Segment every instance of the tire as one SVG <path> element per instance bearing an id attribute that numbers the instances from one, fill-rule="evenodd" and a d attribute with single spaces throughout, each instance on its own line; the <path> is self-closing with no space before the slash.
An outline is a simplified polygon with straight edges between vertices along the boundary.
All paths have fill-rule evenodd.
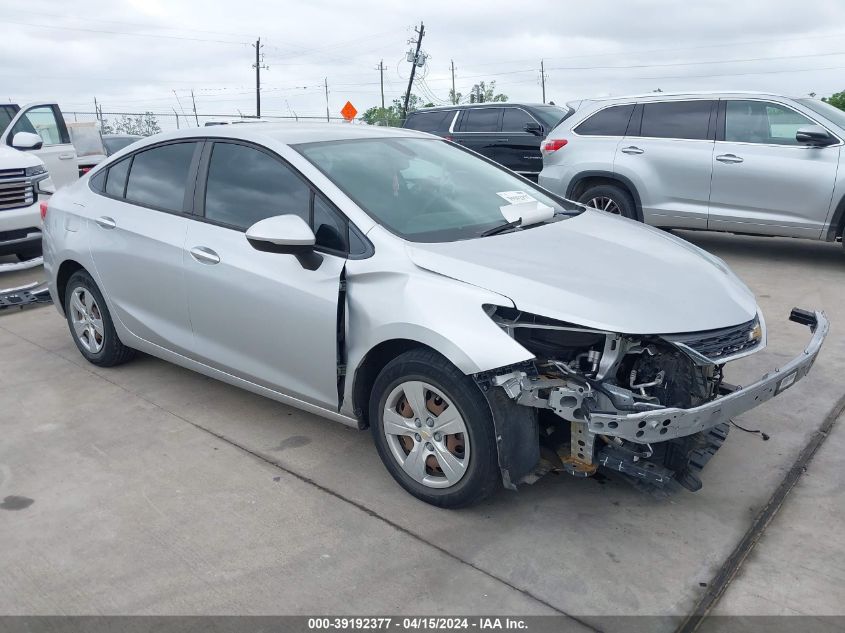
<path id="1" fill-rule="evenodd" d="M 42 247 L 40 241 L 37 245 L 29 246 L 25 250 L 17 251 L 15 254 L 19 261 L 26 261 L 42 255 Z"/>
<path id="2" fill-rule="evenodd" d="M 631 219 L 638 219 L 635 203 L 629 192 L 619 186 L 607 184 L 599 184 L 587 188 L 579 197 L 577 201 L 590 207 L 599 209 Z"/>
<path id="3" fill-rule="evenodd" d="M 136 351 L 124 345 L 119 339 L 104 298 L 91 276 L 83 269 L 72 274 L 67 284 L 64 301 L 66 317 L 71 335 L 81 354 L 91 363 L 98 366 L 109 367 L 124 363 L 134 357 Z"/>
<path id="4" fill-rule="evenodd" d="M 375 381 L 369 403 L 369 420 L 376 448 L 387 470 L 404 489 L 422 501 L 443 508 L 459 508 L 477 503 L 495 491 L 501 484 L 493 420 L 489 405 L 478 386 L 445 358 L 431 349 L 415 349 L 398 356 L 386 365 Z M 417 417 L 412 401 L 425 404 L 424 419 Z M 439 433 L 436 425 L 438 420 L 452 421 L 442 429 L 453 433 Z M 399 432 L 387 434 L 385 427 Z M 407 464 L 407 473 L 400 458 Z M 453 407 L 453 413 L 447 413 Z"/>

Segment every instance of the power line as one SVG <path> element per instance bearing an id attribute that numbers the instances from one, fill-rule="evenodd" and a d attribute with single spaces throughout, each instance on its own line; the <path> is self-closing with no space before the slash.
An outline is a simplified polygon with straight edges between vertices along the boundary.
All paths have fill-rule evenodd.
<path id="1" fill-rule="evenodd" d="M 77 27 L 46 25 L 4 20 L 3 23 L 58 30 L 67 30 L 107 34 L 137 37 L 145 37 L 189 41 L 241 45 L 247 45 L 247 42 L 243 42 L 187 37 L 171 35 L 135 33 L 106 30 L 102 30 Z"/>

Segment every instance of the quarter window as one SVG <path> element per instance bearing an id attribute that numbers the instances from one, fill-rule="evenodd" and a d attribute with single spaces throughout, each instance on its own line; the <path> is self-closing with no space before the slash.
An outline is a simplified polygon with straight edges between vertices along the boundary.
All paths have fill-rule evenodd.
<path id="1" fill-rule="evenodd" d="M 315 195 L 314 199 L 312 228 L 315 234 L 315 242 L 316 246 L 330 250 L 342 252 L 347 251 L 347 221 L 339 216 L 320 195 Z"/>
<path id="2" fill-rule="evenodd" d="M 725 141 L 767 144 L 800 145 L 794 136 L 799 128 L 815 124 L 811 120 L 791 109 L 773 103 L 757 101 L 727 101 L 725 115 Z"/>
<path id="3" fill-rule="evenodd" d="M 500 130 L 500 116 L 502 112 L 502 108 L 469 108 L 464 111 L 461 132 L 487 132 L 494 133 Z"/>
<path id="4" fill-rule="evenodd" d="M 122 198 L 124 195 L 126 184 L 131 159 L 124 159 L 109 167 L 107 174 L 105 192 L 109 195 Z"/>
<path id="5" fill-rule="evenodd" d="M 127 201 L 167 211 L 180 212 L 185 211 L 185 196 L 189 178 L 190 167 L 196 146 L 196 142 L 168 144 L 137 153 L 132 160 L 125 196 Z M 108 192 L 111 178 L 111 173 L 106 185 Z"/>
<path id="6" fill-rule="evenodd" d="M 712 101 L 695 100 L 644 104 L 643 111 L 640 136 L 647 137 L 702 140 L 708 138 L 708 130 L 712 105 Z"/>
<path id="7" fill-rule="evenodd" d="M 244 230 L 260 220 L 278 215 L 295 214 L 310 222 L 310 187 L 281 161 L 262 151 L 242 145 L 230 143 L 214 143 L 210 160 L 205 197 L 205 218 Z"/>
<path id="8" fill-rule="evenodd" d="M 634 104 L 627 105 L 611 106 L 600 111 L 593 115 L 576 127 L 574 131 L 580 135 L 619 136 L 624 136 L 632 113 L 634 109 Z"/>

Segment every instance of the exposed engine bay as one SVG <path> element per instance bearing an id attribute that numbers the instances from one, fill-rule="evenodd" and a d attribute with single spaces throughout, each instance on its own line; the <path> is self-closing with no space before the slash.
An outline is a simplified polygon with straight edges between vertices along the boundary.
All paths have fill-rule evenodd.
<path id="1" fill-rule="evenodd" d="M 638 336 L 592 330 L 501 307 L 490 307 L 487 314 L 507 333 L 537 357 L 533 361 L 478 377 L 489 387 L 500 387 L 516 404 L 536 408 L 539 422 L 540 464 L 523 482 L 530 483 L 547 472 L 564 472 L 581 477 L 593 476 L 600 468 L 609 469 L 635 480 L 660 487 L 678 484 L 692 491 L 702 486 L 697 474 L 726 438 L 730 420 L 712 417 L 690 424 L 687 414 L 738 388 L 723 383 L 723 362 L 763 349 L 766 337 L 760 318 L 735 328 L 670 338 L 656 335 Z M 646 413 L 645 419 L 628 418 Z"/>

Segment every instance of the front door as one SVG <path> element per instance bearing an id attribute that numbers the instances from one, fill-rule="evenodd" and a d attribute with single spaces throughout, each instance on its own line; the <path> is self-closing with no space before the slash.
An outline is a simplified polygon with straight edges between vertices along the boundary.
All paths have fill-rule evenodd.
<path id="1" fill-rule="evenodd" d="M 20 132 L 36 133 L 41 137 L 43 145 L 39 150 L 29 150 L 43 161 L 57 189 L 78 180 L 78 167 L 76 161 L 77 156 L 62 115 L 56 104 L 34 104 L 26 107 L 17 113 L 3 134 L 2 142 L 11 147 L 14 135 Z"/>
<path id="2" fill-rule="evenodd" d="M 188 305 L 194 334 L 191 356 L 206 364 L 249 381 L 323 407 L 338 408 L 337 366 L 337 329 L 339 284 L 346 257 L 323 252 L 320 265 L 312 271 L 292 255 L 262 252 L 249 245 L 244 231 L 262 218 L 295 213 L 313 225 L 315 198 L 308 183 L 286 163 L 268 151 L 244 144 L 223 141 L 209 143 L 200 182 L 205 182 L 204 217 L 190 222 L 185 245 L 185 265 Z M 342 232 L 321 228 L 317 235 L 331 233 L 336 241 Z"/>
<path id="3" fill-rule="evenodd" d="M 785 105 L 763 100 L 731 100 L 722 103 L 713 158 L 713 174 L 708 229 L 800 237 L 819 239 L 829 212 L 836 176 L 841 144 L 827 147 L 810 147 L 798 143 L 794 136 L 798 128 L 816 124 L 804 115 Z"/>
<path id="4" fill-rule="evenodd" d="M 526 130 L 526 126 L 541 124 L 528 113 L 520 107 L 505 107 L 503 114 L 502 124 L 497 149 L 496 160 L 506 167 L 520 174 L 536 179 L 543 166 L 542 157 L 540 150 L 541 137 Z"/>

